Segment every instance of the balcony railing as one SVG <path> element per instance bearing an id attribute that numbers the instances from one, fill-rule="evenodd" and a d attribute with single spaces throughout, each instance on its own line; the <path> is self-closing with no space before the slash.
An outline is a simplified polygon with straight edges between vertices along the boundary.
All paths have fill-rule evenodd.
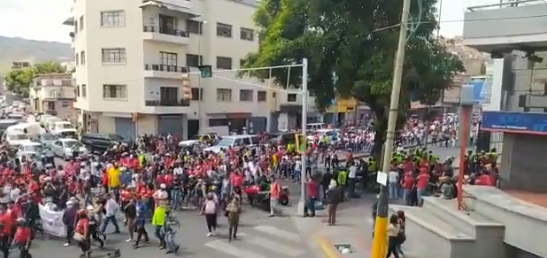
<path id="1" fill-rule="evenodd" d="M 159 26 L 150 26 L 144 25 L 143 27 L 143 31 L 146 32 L 157 33 L 175 36 L 184 37 L 189 37 L 189 33 L 185 31 L 175 29 L 167 28 Z"/>
<path id="2" fill-rule="evenodd" d="M 505 0 L 499 1 L 501 0 L 495 0 L 494 3 L 475 6 L 471 6 L 467 7 L 467 11 L 471 12 L 476 11 L 499 9 L 511 7 L 517 7 L 533 5 L 542 4 L 543 4 L 547 3 L 543 0 Z"/>
<path id="3" fill-rule="evenodd" d="M 163 72 L 182 73 L 187 73 L 190 71 L 189 67 L 178 66 L 174 65 L 173 65 L 153 64 L 145 64 L 145 65 L 144 69 L 148 71 L 159 71 Z"/>
<path id="4" fill-rule="evenodd" d="M 179 100 L 145 100 L 145 105 L 148 106 L 179 106 L 186 107 L 190 106 L 190 100 L 181 99 Z"/>

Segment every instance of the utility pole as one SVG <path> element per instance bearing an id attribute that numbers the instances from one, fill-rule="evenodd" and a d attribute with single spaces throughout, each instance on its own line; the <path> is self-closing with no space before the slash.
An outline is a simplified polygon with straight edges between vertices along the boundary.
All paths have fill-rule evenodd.
<path id="1" fill-rule="evenodd" d="M 388 217 L 388 200 L 387 175 L 390 171 L 392 150 L 393 148 L 395 131 L 398 112 L 399 100 L 405 55 L 405 48 L 406 44 L 410 4 L 412 0 L 403 0 L 402 12 L 398 45 L 394 67 L 393 80 L 388 121 L 387 133 L 383 157 L 382 172 L 378 173 L 378 180 L 381 184 L 381 188 L 379 196 L 377 211 L 377 217 L 375 221 L 374 234 L 372 249 L 371 258 L 385 258 L 386 253 Z"/>
<path id="2" fill-rule="evenodd" d="M 301 181 L 300 183 L 301 193 L 298 205 L 298 210 L 297 215 L 305 216 L 304 209 L 306 205 L 306 181 L 307 158 L 307 142 L 306 138 L 307 118 L 308 92 L 308 59 L 304 58 L 302 61 L 302 79 L 301 86 L 302 102 L 301 127 L 302 139 L 304 142 L 305 149 L 301 154 Z M 298 145 L 297 148 L 301 148 Z"/>

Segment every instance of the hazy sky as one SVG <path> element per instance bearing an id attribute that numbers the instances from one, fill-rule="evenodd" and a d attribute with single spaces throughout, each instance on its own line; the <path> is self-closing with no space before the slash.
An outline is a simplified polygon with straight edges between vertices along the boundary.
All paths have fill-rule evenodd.
<path id="1" fill-rule="evenodd" d="M 61 24 L 65 19 L 69 17 L 72 0 L 0 0 L 0 35 L 12 37 L 20 37 L 29 39 L 53 41 L 66 42 L 70 41 L 68 34 L 72 28 Z M 478 5 L 499 2 L 499 0 L 443 0 L 441 20 L 441 34 L 449 37 L 462 34 L 462 22 L 464 9 L 468 6 Z M 414 4 L 418 0 L 412 0 Z"/>

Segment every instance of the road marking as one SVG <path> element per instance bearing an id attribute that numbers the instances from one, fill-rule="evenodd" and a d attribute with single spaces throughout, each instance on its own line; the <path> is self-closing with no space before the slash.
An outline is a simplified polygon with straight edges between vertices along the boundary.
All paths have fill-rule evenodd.
<path id="1" fill-rule="evenodd" d="M 291 242 L 299 242 L 301 241 L 301 237 L 297 234 L 269 226 L 261 225 L 263 226 L 258 226 L 254 227 L 255 230 L 278 237 L 282 239 L 288 240 Z"/>
<path id="2" fill-rule="evenodd" d="M 251 251 L 244 250 L 236 246 L 230 244 L 225 240 L 217 240 L 206 243 L 205 245 L 218 251 L 221 252 L 240 258 L 267 258 Z"/>
<path id="3" fill-rule="evenodd" d="M 240 239 L 244 242 L 255 245 L 268 250 L 284 255 L 294 257 L 298 256 L 305 253 L 305 252 L 299 249 L 283 244 L 279 243 L 275 241 L 260 237 L 253 235 L 248 235 L 244 233 L 238 233 L 242 238 Z M 294 243 L 297 244 L 299 243 Z"/>
<path id="4" fill-rule="evenodd" d="M 322 252 L 325 256 L 327 258 L 340 258 L 342 257 L 335 248 L 333 244 L 329 239 L 324 236 L 320 235 L 315 235 L 317 236 L 314 236 L 315 241 L 318 243 Z"/>

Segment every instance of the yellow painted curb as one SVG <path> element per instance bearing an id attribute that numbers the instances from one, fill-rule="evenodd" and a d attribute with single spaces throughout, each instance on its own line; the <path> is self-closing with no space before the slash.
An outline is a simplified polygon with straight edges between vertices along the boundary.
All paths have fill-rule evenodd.
<path id="1" fill-rule="evenodd" d="M 330 240 L 325 237 L 321 235 L 315 235 L 315 240 L 319 245 L 322 251 L 326 258 L 341 258 L 341 256 L 335 249 L 333 244 Z"/>

